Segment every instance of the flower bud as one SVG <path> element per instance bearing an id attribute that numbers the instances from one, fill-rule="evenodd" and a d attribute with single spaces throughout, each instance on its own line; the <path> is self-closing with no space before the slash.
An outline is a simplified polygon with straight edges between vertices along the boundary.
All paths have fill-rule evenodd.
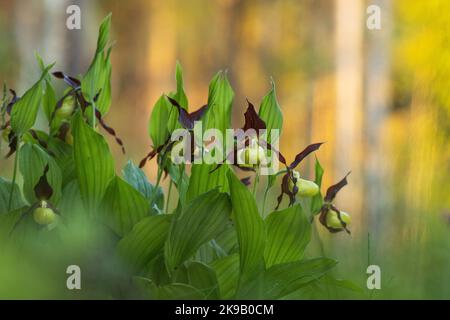
<path id="1" fill-rule="evenodd" d="M 40 207 L 36 208 L 33 213 L 33 217 L 35 222 L 40 225 L 49 225 L 56 221 L 56 215 L 54 211 L 50 208 L 47 207 L 47 204 L 43 201 Z"/>
<path id="2" fill-rule="evenodd" d="M 343 229 L 343 226 L 341 222 L 338 217 L 338 213 L 337 212 L 333 210 L 329 210 L 326 217 L 326 223 L 327 227 L 335 229 Z M 349 214 L 345 212 L 341 211 L 340 210 L 340 215 L 341 219 L 346 225 L 347 227 L 351 222 L 351 218 Z"/>

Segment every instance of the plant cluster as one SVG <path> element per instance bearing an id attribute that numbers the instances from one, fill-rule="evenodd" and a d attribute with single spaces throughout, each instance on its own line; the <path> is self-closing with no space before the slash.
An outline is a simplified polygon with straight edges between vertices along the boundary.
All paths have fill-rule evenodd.
<path id="1" fill-rule="evenodd" d="M 233 154 L 241 163 L 232 163 L 240 169 L 254 173 L 253 194 L 249 189 L 251 177 L 240 179 L 229 164 L 214 165 L 208 164 L 176 164 L 171 161 L 170 152 L 175 143 L 169 138 L 176 128 L 192 130 L 194 121 L 202 121 L 204 129 L 214 128 L 223 131 L 230 128 L 233 91 L 224 72 L 217 73 L 210 83 L 207 104 L 190 114 L 188 99 L 184 90 L 181 65 L 176 66 L 176 92 L 161 95 L 154 107 L 149 122 L 149 133 L 153 144 L 152 149 L 138 167 L 130 161 L 119 176 L 115 171 L 114 160 L 100 128 L 113 136 L 125 153 L 122 141 L 103 119 L 111 104 L 111 71 L 109 39 L 110 15 L 101 24 L 94 58 L 87 72 L 79 79 L 59 71 L 51 73 L 52 65 L 47 65 L 37 56 L 42 73 L 38 81 L 20 97 L 12 90 L 10 99 L 5 87 L 1 109 L 1 128 L 3 139 L 9 146 L 7 157 L 16 157 L 12 182 L 0 177 L 0 230 L 9 237 L 32 228 L 40 232 L 62 232 L 74 214 L 85 214 L 91 223 L 104 225 L 117 237 L 115 254 L 127 267 L 127 277 L 141 297 L 156 299 L 185 298 L 215 299 L 248 298 L 276 299 L 291 296 L 305 288 L 319 283 L 338 262 L 324 257 L 305 258 L 305 250 L 311 238 L 311 231 L 315 218 L 331 232 L 348 231 L 350 217 L 332 204 L 337 192 L 347 183 L 346 178 L 327 190 L 324 198 L 320 192 L 323 170 L 316 157 L 314 182 L 304 179 L 296 169 L 304 158 L 321 147 L 320 143 L 307 146 L 289 165 L 280 151 L 273 148 L 270 139 L 261 147 L 259 140 L 236 136 Z M 259 111 L 249 102 L 243 129 L 282 129 L 283 118 L 276 97 L 275 86 L 263 99 Z M 268 176 L 262 208 L 257 207 L 256 186 L 259 180 L 258 170 L 268 153 L 274 153 L 284 168 L 276 174 Z M 281 191 L 276 209 L 266 215 L 266 196 L 281 174 Z M 159 169 L 156 184 L 151 184 L 141 168 L 155 157 Z M 34 129 L 40 108 L 48 119 L 48 131 Z M 170 210 L 169 204 L 171 188 L 178 190 L 177 206 Z M 63 81 L 66 86 L 59 99 L 53 81 Z M 165 195 L 160 185 L 163 178 L 169 179 L 169 194 Z M 290 197 L 287 206 L 281 210 L 283 195 Z M 18 170 L 24 183 L 19 187 L 17 183 Z M 81 205 L 81 213 L 72 211 Z"/>

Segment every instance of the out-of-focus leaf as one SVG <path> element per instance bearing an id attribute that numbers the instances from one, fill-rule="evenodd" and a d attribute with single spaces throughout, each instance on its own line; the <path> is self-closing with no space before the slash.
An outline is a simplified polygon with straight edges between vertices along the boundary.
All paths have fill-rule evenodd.
<path id="1" fill-rule="evenodd" d="M 187 263 L 187 271 L 188 283 L 195 288 L 202 292 L 206 299 L 219 299 L 219 287 L 217 278 L 214 269 L 203 263 L 196 261 Z"/>
<path id="2" fill-rule="evenodd" d="M 172 270 L 184 261 L 193 255 L 202 244 L 212 239 L 225 229 L 230 215 L 231 207 L 228 196 L 215 190 L 212 190 L 202 195 L 201 195 L 188 204 L 186 208 L 175 216 L 172 220 L 171 226 L 165 248 L 165 252 L 166 264 L 169 270 Z"/>
<path id="3" fill-rule="evenodd" d="M 43 94 L 43 82 L 48 72 L 53 66 L 53 64 L 46 67 L 42 74 L 40 78 L 14 105 L 12 109 L 11 116 L 11 128 L 16 134 L 21 135 L 28 131 L 35 123 L 39 107 L 41 103 Z"/>
<path id="4" fill-rule="evenodd" d="M 239 254 L 233 254 L 223 258 L 215 260 L 211 264 L 216 273 L 217 280 L 219 284 L 220 296 L 221 299 L 232 299 L 236 291 L 238 283 L 239 277 Z"/>
<path id="5" fill-rule="evenodd" d="M 251 274 L 263 264 L 264 256 L 264 250 L 266 239 L 264 222 L 259 214 L 255 200 L 249 190 L 245 187 L 231 170 L 228 173 L 233 213 L 233 217 L 235 221 L 240 251 L 240 269 L 243 274 Z"/>
<path id="6" fill-rule="evenodd" d="M 83 214 L 84 210 L 81 195 L 78 184 L 77 180 L 72 180 L 63 188 L 61 201 L 60 202 L 58 208 L 62 216 L 66 217 L 72 217 L 79 214 Z"/>
<path id="7" fill-rule="evenodd" d="M 322 182 L 322 179 L 324 171 L 319 161 L 316 156 L 315 169 L 315 178 L 314 182 L 319 186 L 319 193 L 312 198 L 311 203 L 311 213 L 314 215 L 320 213 L 321 208 L 323 204 L 323 200 L 322 195 L 320 190 Z"/>
<path id="8" fill-rule="evenodd" d="M 176 100 L 183 109 L 188 110 L 188 100 L 184 90 L 183 71 L 181 66 L 179 62 L 177 62 L 176 67 L 176 83 L 177 89 L 175 93 L 168 94 L 169 96 Z M 179 114 L 174 106 L 169 106 L 169 117 L 167 127 L 170 133 L 176 129 L 181 128 L 181 124 L 178 121 Z"/>
<path id="9" fill-rule="evenodd" d="M 154 216 L 150 216 L 143 219 L 134 226 L 131 232 L 128 233 L 118 244 L 118 250 L 119 254 L 134 270 L 139 271 L 144 269 L 148 264 L 163 248 L 166 240 L 170 225 L 170 221 L 171 215 L 158 215 Z"/>
<path id="10" fill-rule="evenodd" d="M 273 265 L 296 261 L 302 258 L 305 248 L 310 241 L 311 233 L 311 225 L 301 206 L 298 204 L 284 210 L 272 212 L 266 219 L 267 239 L 265 251 L 265 260 L 267 269 Z"/>
<path id="11" fill-rule="evenodd" d="M 150 119 L 148 128 L 149 134 L 152 140 L 153 145 L 155 148 L 164 144 L 169 136 L 168 124 L 169 122 L 169 114 L 172 107 L 163 94 L 158 100 L 154 106 L 152 112 Z"/>
<path id="12" fill-rule="evenodd" d="M 152 213 L 154 210 L 155 204 L 162 211 L 164 204 L 164 195 L 162 187 L 155 188 L 148 180 L 143 170 L 138 167 L 130 160 L 126 165 L 123 170 L 123 175 L 125 180 L 132 186 L 142 194 L 148 201 L 152 209 Z"/>
<path id="13" fill-rule="evenodd" d="M 265 299 L 278 299 L 298 290 L 307 285 L 311 282 L 321 277 L 332 269 L 337 263 L 335 260 L 324 258 L 318 258 L 316 259 L 306 260 L 274 265 L 266 271 L 264 278 L 264 287 Z"/>
<path id="14" fill-rule="evenodd" d="M 43 175 L 47 164 L 49 168 L 46 176 L 48 184 L 50 185 L 53 190 L 51 198 L 49 199 L 52 204 L 57 204 L 61 196 L 62 182 L 62 173 L 55 160 L 46 153 L 42 148 L 35 144 L 26 143 L 20 148 L 19 164 L 19 168 L 24 180 L 23 189 L 24 195 L 27 201 L 32 204 L 41 199 L 37 199 L 35 193 L 35 188 L 40 179 Z"/>
<path id="15" fill-rule="evenodd" d="M 77 177 L 81 194 L 84 202 L 85 208 L 93 212 L 101 201 L 110 182 L 114 176 L 114 162 L 108 146 L 104 138 L 85 123 L 80 113 L 76 113 L 73 118 L 72 124 L 73 136 L 74 139 L 73 148 Z"/>
<path id="16" fill-rule="evenodd" d="M 110 183 L 105 193 L 102 204 L 102 215 L 106 224 L 115 232 L 119 235 L 122 236 L 131 230 L 135 224 L 141 220 L 149 213 L 150 209 L 148 202 L 143 195 L 129 184 L 119 177 L 116 176 Z"/>
<path id="17" fill-rule="evenodd" d="M 11 190 L 13 186 L 12 182 L 8 181 L 1 177 L 0 178 L 0 214 L 8 213 L 8 206 Z M 11 200 L 11 211 L 13 211 L 24 206 L 25 204 L 22 198 L 20 190 L 17 184 L 14 184 L 14 189 L 13 196 Z"/>
<path id="18" fill-rule="evenodd" d="M 267 141 L 270 143 L 274 143 L 271 140 L 271 135 L 270 130 L 275 129 L 281 130 L 279 136 L 281 135 L 281 131 L 283 123 L 283 118 L 281 110 L 277 100 L 276 93 L 275 84 L 273 81 L 271 82 L 272 88 L 263 99 L 261 103 L 259 111 L 259 115 L 266 125 L 267 135 Z"/>

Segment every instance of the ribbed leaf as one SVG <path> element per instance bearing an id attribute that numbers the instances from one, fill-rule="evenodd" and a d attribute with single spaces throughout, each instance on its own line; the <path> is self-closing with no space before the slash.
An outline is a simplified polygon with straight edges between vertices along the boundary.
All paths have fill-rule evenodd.
<path id="1" fill-rule="evenodd" d="M 184 90 L 183 71 L 181 66 L 179 62 L 177 62 L 176 67 L 176 84 L 177 88 L 176 92 L 169 94 L 170 96 L 178 102 L 180 106 L 186 110 L 188 110 L 188 100 Z M 167 124 L 168 131 L 171 133 L 176 129 L 182 127 L 178 120 L 179 114 L 177 110 L 173 106 L 169 106 L 169 118 Z"/>
<path id="2" fill-rule="evenodd" d="M 10 194 L 13 185 L 11 181 L 8 181 L 1 177 L 0 178 L 0 214 L 8 213 L 8 206 Z M 14 184 L 14 190 L 13 195 L 11 203 L 11 211 L 13 211 L 24 206 L 25 204 L 22 198 L 20 190 L 17 184 Z"/>
<path id="3" fill-rule="evenodd" d="M 104 18 L 100 27 L 99 32 L 96 52 L 93 60 L 88 70 L 82 80 L 81 86 L 82 92 L 88 101 L 92 101 L 96 95 L 100 92 L 100 95 L 95 107 L 100 111 L 102 115 L 106 114 L 109 109 L 111 101 L 111 66 L 110 59 L 111 47 L 105 53 L 105 49 L 109 38 L 109 32 L 111 20 L 111 13 L 108 16 Z"/>
<path id="4" fill-rule="evenodd" d="M 189 181 L 189 185 L 187 193 L 187 202 L 206 192 L 217 187 L 218 187 L 221 192 L 228 192 L 228 182 L 226 176 L 228 169 L 228 165 L 223 165 L 218 169 L 211 173 L 210 172 L 216 168 L 217 164 L 193 164 L 191 170 L 191 175 Z"/>
<path id="5" fill-rule="evenodd" d="M 159 210 L 162 210 L 164 205 L 164 196 L 163 191 L 161 187 L 155 188 L 148 180 L 143 170 L 138 167 L 134 165 L 132 161 L 129 161 L 123 170 L 123 175 L 125 180 L 132 186 L 142 194 L 148 201 L 152 209 L 153 209 L 156 204 Z"/>
<path id="6" fill-rule="evenodd" d="M 44 112 L 48 121 L 50 119 L 53 111 L 57 101 L 56 97 L 56 93 L 54 88 L 52 85 L 52 79 L 48 72 L 44 79 L 43 87 L 43 91 L 42 104 Z M 44 72 L 46 67 L 44 62 L 41 56 L 36 52 L 36 58 L 40 67 L 40 68 Z"/>
<path id="7" fill-rule="evenodd" d="M 21 135 L 28 131 L 35 123 L 39 107 L 41 103 L 43 94 L 43 82 L 48 72 L 53 66 L 53 64 L 45 68 L 40 78 L 14 105 L 12 109 L 11 116 L 11 128 L 16 134 Z"/>
<path id="8" fill-rule="evenodd" d="M 159 287 L 151 280 L 146 278 L 140 277 L 134 277 L 134 282 L 138 287 L 144 298 L 155 300 L 197 300 L 205 298 L 203 294 L 197 289 L 187 284 L 181 283 L 174 283 Z"/>
<path id="9" fill-rule="evenodd" d="M 333 268 L 338 263 L 334 260 L 325 258 L 318 258 L 316 259 L 307 260 L 275 265 L 268 269 L 265 274 L 265 281 L 264 285 L 265 299 L 277 299 L 287 295 L 307 285 L 311 282 L 321 277 Z"/>
<path id="10" fill-rule="evenodd" d="M 76 177 L 75 162 L 73 156 L 73 148 L 69 145 L 60 139 L 52 137 L 48 139 L 47 143 L 49 151 L 51 151 L 55 160 L 60 168 L 62 173 L 63 185 L 64 186 L 69 182 L 77 178 Z"/>
<path id="11" fill-rule="evenodd" d="M 215 190 L 212 190 L 191 201 L 182 212 L 176 215 L 172 221 L 168 239 L 166 243 L 165 250 L 166 264 L 169 270 L 172 270 L 184 261 L 193 255 L 202 244 L 212 239 L 225 229 L 230 214 L 231 208 L 230 202 L 228 196 Z"/>
<path id="12" fill-rule="evenodd" d="M 259 214 L 255 200 L 250 192 L 245 185 L 241 183 L 234 173 L 230 170 L 228 174 L 233 212 L 233 216 L 236 223 L 236 228 L 240 251 L 240 268 L 242 273 L 251 273 L 258 269 L 263 261 L 265 243 L 266 239 L 264 222 Z"/>
<path id="13" fill-rule="evenodd" d="M 116 176 L 110 183 L 105 193 L 102 205 L 102 215 L 106 224 L 115 232 L 119 235 L 122 236 L 131 230 L 135 224 L 141 220 L 149 213 L 150 209 L 148 202 L 143 195 L 129 184 L 120 178 Z"/>
<path id="14" fill-rule="evenodd" d="M 217 278 L 214 269 L 203 263 L 196 261 L 187 263 L 187 271 L 188 283 L 197 289 L 202 292 L 206 299 L 219 299 L 219 287 Z"/>
<path id="15" fill-rule="evenodd" d="M 220 296 L 221 299 L 229 299 L 233 298 L 237 288 L 239 276 L 239 254 L 233 254 L 214 261 L 211 265 L 215 271 L 217 279 L 219 284 Z"/>
<path id="16" fill-rule="evenodd" d="M 169 136 L 168 124 L 169 122 L 169 114 L 171 109 L 175 110 L 170 104 L 167 99 L 163 94 L 158 100 L 154 106 L 152 112 L 150 119 L 148 128 L 149 134 L 152 140 L 153 146 L 156 147 L 160 146 L 166 141 Z"/>
<path id="17" fill-rule="evenodd" d="M 93 211 L 98 207 L 111 180 L 114 176 L 114 161 L 112 157 L 108 146 L 104 138 L 85 123 L 80 113 L 76 113 L 72 122 L 72 126 L 74 141 L 73 149 L 77 176 L 80 190 L 86 210 Z"/>
<path id="18" fill-rule="evenodd" d="M 283 118 L 281 110 L 277 100 L 276 93 L 275 85 L 272 80 L 272 87 L 268 94 L 264 97 L 261 103 L 259 111 L 259 115 L 266 124 L 267 135 L 268 134 L 267 138 L 270 143 L 273 143 L 270 138 L 270 129 L 276 129 L 280 130 L 280 136 L 283 122 Z"/>
<path id="19" fill-rule="evenodd" d="M 118 243 L 118 251 L 120 255 L 134 270 L 139 271 L 144 269 L 148 264 L 163 248 L 166 240 L 170 225 L 170 221 L 171 215 L 158 215 L 154 216 L 150 216 L 143 219 L 134 226 L 131 232 L 130 232 Z"/>
<path id="20" fill-rule="evenodd" d="M 47 180 L 53 191 L 53 196 L 49 199 L 51 203 L 56 205 L 61 197 L 62 181 L 62 173 L 55 160 L 46 153 L 42 148 L 35 144 L 30 143 L 26 143 L 20 148 L 19 167 L 20 171 L 23 177 L 24 182 L 23 187 L 24 196 L 29 203 L 32 204 L 41 199 L 37 199 L 35 193 L 34 189 L 44 172 L 45 168 L 48 164 L 49 168 L 47 175 Z"/>
<path id="21" fill-rule="evenodd" d="M 271 213 L 266 219 L 267 241 L 265 251 L 265 260 L 267 269 L 273 265 L 296 261 L 302 258 L 305 248 L 310 241 L 311 233 L 311 224 L 299 203 L 284 210 Z"/>

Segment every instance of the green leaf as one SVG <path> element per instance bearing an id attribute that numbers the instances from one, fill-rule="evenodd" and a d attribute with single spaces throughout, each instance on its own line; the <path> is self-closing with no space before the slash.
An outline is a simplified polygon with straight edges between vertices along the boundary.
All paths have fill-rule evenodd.
<path id="1" fill-rule="evenodd" d="M 49 170 L 47 174 L 47 181 L 53 190 L 53 194 L 49 201 L 56 206 L 61 196 L 62 182 L 62 173 L 55 160 L 51 157 L 38 145 L 30 143 L 26 143 L 20 148 L 19 167 L 20 171 L 23 177 L 24 182 L 23 187 L 24 196 L 29 203 L 33 204 L 40 200 L 36 198 L 34 189 L 39 180 L 42 176 L 47 165 L 49 166 Z"/>
<path id="2" fill-rule="evenodd" d="M 283 118 L 281 110 L 277 100 L 276 93 L 275 84 L 273 81 L 271 82 L 272 88 L 268 93 L 263 99 L 261 103 L 259 111 L 259 115 L 266 124 L 267 134 L 267 138 L 268 142 L 273 143 L 271 140 L 271 135 L 270 130 L 275 129 L 281 130 L 279 136 L 281 135 L 281 131 L 283 123 Z"/>
<path id="3" fill-rule="evenodd" d="M 154 106 L 152 112 L 150 119 L 148 128 L 149 134 L 152 140 L 153 146 L 154 147 L 162 146 L 169 136 L 168 124 L 169 122 L 169 114 L 172 107 L 163 94 L 158 100 Z"/>
<path id="4" fill-rule="evenodd" d="M 215 190 L 212 190 L 191 201 L 184 210 L 177 214 L 172 221 L 167 242 L 166 241 L 165 250 L 166 263 L 168 270 L 172 270 L 194 254 L 202 244 L 212 239 L 225 229 L 228 221 L 231 208 L 230 202 L 228 196 Z"/>
<path id="5" fill-rule="evenodd" d="M 235 294 L 237 288 L 239 276 L 239 254 L 233 254 L 223 258 L 213 261 L 211 265 L 215 271 L 218 283 L 219 284 L 220 296 L 221 299 L 232 299 Z"/>
<path id="6" fill-rule="evenodd" d="M 250 192 L 244 184 L 238 179 L 234 173 L 230 170 L 228 174 L 233 212 L 233 216 L 236 223 L 236 228 L 240 251 L 240 269 L 243 274 L 250 274 L 256 271 L 263 262 L 265 243 L 266 239 L 264 222 L 259 214 L 255 200 Z"/>
<path id="7" fill-rule="evenodd" d="M 85 123 L 80 113 L 75 113 L 72 123 L 73 136 L 74 140 L 73 148 L 77 177 L 83 201 L 86 209 L 92 212 L 96 209 L 102 200 L 111 179 L 115 176 L 114 169 L 114 162 L 108 146 L 104 138 Z"/>
<path id="8" fill-rule="evenodd" d="M 51 137 L 47 140 L 48 150 L 52 152 L 54 158 L 61 170 L 62 174 L 62 181 L 63 187 L 69 182 L 77 178 L 76 177 L 75 162 L 73 156 L 73 150 L 72 146 L 71 146 L 60 139 Z"/>
<path id="9" fill-rule="evenodd" d="M 71 180 L 63 189 L 62 194 L 62 198 L 59 204 L 59 209 L 61 213 L 65 218 L 70 217 L 74 217 L 79 214 L 83 214 L 84 213 L 82 200 L 80 191 L 77 180 Z"/>
<path id="10" fill-rule="evenodd" d="M 102 205 L 102 215 L 106 224 L 115 232 L 119 235 L 122 236 L 131 230 L 135 224 L 144 218 L 149 213 L 150 209 L 148 202 L 143 195 L 129 184 L 119 177 L 116 176 L 110 183 L 105 193 Z"/>
<path id="11" fill-rule="evenodd" d="M 175 93 L 168 94 L 169 96 L 177 101 L 180 105 L 180 106 L 186 110 L 188 110 L 188 100 L 184 90 L 183 71 L 181 65 L 177 60 L 176 69 L 176 83 L 177 89 Z M 173 106 L 169 105 L 169 117 L 167 125 L 168 130 L 171 134 L 175 129 L 182 127 L 178 120 L 179 115 L 177 110 Z"/>
<path id="12" fill-rule="evenodd" d="M 320 190 L 322 182 L 322 179 L 324 171 L 319 161 L 316 156 L 315 167 L 315 178 L 314 182 L 319 186 L 319 193 L 312 198 L 311 203 L 311 212 L 312 214 L 316 214 L 320 213 L 321 208 L 323 204 L 323 199 Z"/>
<path id="13" fill-rule="evenodd" d="M 209 107 L 204 117 L 203 128 L 205 130 L 213 128 L 221 131 L 225 137 L 226 129 L 230 128 L 231 120 L 231 109 L 234 96 L 234 93 L 228 80 L 225 72 L 221 71 L 214 76 L 209 86 L 208 105 Z"/>
<path id="14" fill-rule="evenodd" d="M 81 82 L 81 89 L 83 94 L 87 99 L 88 101 L 92 101 L 96 95 L 100 92 L 100 95 L 95 105 L 102 115 L 106 114 L 109 109 L 111 102 L 111 65 L 110 60 L 111 46 L 106 53 L 104 52 L 109 38 L 109 33 L 111 21 L 111 13 L 106 17 L 104 19 L 100 27 L 99 32 L 96 51 L 93 60 Z"/>
<path id="15" fill-rule="evenodd" d="M 209 266 L 203 263 L 196 261 L 187 263 L 187 271 L 188 283 L 192 286 L 199 290 L 204 295 L 206 299 L 219 299 L 219 287 L 218 282 L 215 271 Z"/>
<path id="16" fill-rule="evenodd" d="M 306 260 L 274 265 L 266 271 L 264 281 L 265 281 L 264 285 L 265 299 L 278 299 L 283 297 L 298 290 L 321 277 L 331 270 L 337 263 L 335 260 L 324 258 L 318 258 L 316 259 Z"/>
<path id="17" fill-rule="evenodd" d="M 134 283 L 139 287 L 145 298 L 149 299 L 160 300 L 195 300 L 204 299 L 204 295 L 197 289 L 187 284 L 179 283 L 174 283 L 159 287 L 155 285 L 153 281 L 149 279 L 141 277 L 134 277 Z"/>
<path id="18" fill-rule="evenodd" d="M 120 256 L 136 271 L 142 271 L 149 263 L 163 248 L 166 240 L 170 225 L 171 215 L 158 215 L 154 216 L 150 216 L 143 219 L 134 226 L 131 232 L 128 233 L 118 244 L 118 251 Z"/>
<path id="19" fill-rule="evenodd" d="M 148 180 L 143 170 L 138 167 L 130 160 L 124 168 L 123 170 L 123 174 L 125 181 L 126 181 L 137 190 L 147 199 L 153 211 L 155 204 L 161 211 L 164 206 L 164 195 L 162 187 L 155 188 Z"/>
<path id="20" fill-rule="evenodd" d="M 111 23 L 111 19 L 112 13 L 109 13 L 103 20 L 101 24 L 99 29 L 99 33 L 97 42 L 97 46 L 96 53 L 102 52 L 105 48 L 107 44 L 109 37 L 110 27 Z"/>
<path id="21" fill-rule="evenodd" d="M 299 203 L 284 210 L 271 213 L 266 219 L 267 241 L 265 251 L 265 257 L 266 267 L 271 267 L 272 265 L 296 261 L 302 258 L 305 249 L 311 238 L 311 224 Z"/>
<path id="22" fill-rule="evenodd" d="M 47 73 L 47 74 L 44 78 L 42 104 L 44 112 L 46 116 L 47 120 L 50 120 L 52 113 L 57 102 L 56 93 L 54 88 L 52 82 L 51 76 Z M 41 56 L 36 52 L 35 55 L 42 72 L 44 72 L 46 68 L 45 64 Z"/>
<path id="23" fill-rule="evenodd" d="M 43 87 L 42 83 L 49 71 L 53 66 L 53 64 L 45 68 L 40 78 L 14 105 L 12 109 L 11 116 L 11 128 L 17 135 L 21 135 L 28 131 L 35 123 L 39 107 L 40 106 L 43 94 Z"/>
<path id="24" fill-rule="evenodd" d="M 223 165 L 218 169 L 211 173 L 210 172 L 216 168 L 217 164 L 193 164 L 191 168 L 191 175 L 189 181 L 189 186 L 187 192 L 187 202 L 206 192 L 210 190 L 218 187 L 221 192 L 228 192 L 228 182 L 226 176 L 228 169 L 228 165 Z"/>
<path id="25" fill-rule="evenodd" d="M 0 178 L 0 214 L 8 213 L 8 204 L 11 191 L 13 185 L 11 181 L 8 181 L 1 177 Z M 11 203 L 11 212 L 24 206 L 25 204 L 21 196 L 20 190 L 17 184 L 14 184 L 14 188 L 13 197 Z"/>

